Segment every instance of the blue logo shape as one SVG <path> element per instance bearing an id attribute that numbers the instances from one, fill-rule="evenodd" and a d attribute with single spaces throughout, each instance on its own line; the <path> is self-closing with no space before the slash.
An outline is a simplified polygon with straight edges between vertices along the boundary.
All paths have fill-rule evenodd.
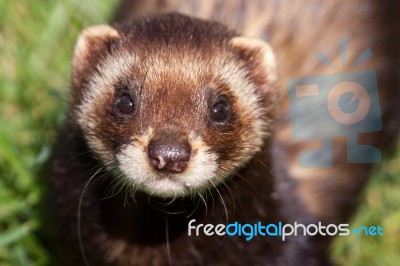
<path id="1" fill-rule="evenodd" d="M 353 113 L 358 109 L 359 105 L 359 99 L 354 97 L 356 96 L 356 95 L 352 93 L 346 93 L 342 95 L 341 94 L 339 101 L 339 105 L 341 110 L 342 108 L 343 112 L 349 113 Z"/>
<path id="2" fill-rule="evenodd" d="M 337 136 L 345 136 L 347 140 L 347 163 L 378 163 L 382 160 L 380 150 L 373 146 L 358 144 L 357 138 L 360 133 L 375 132 L 382 130 L 381 113 L 380 109 L 376 73 L 373 69 L 359 71 L 307 77 L 288 80 L 287 85 L 289 105 L 289 112 L 293 136 L 295 140 L 306 141 L 319 140 L 321 144 L 319 149 L 306 151 L 301 154 L 299 160 L 300 166 L 308 168 L 323 168 L 332 167 L 333 151 L 333 138 Z M 326 57 L 319 53 L 316 58 L 331 66 L 335 66 Z M 360 56 L 357 62 L 369 58 L 372 54 L 369 49 Z M 340 44 L 342 55 L 342 64 L 344 59 L 346 42 L 342 40 Z"/>

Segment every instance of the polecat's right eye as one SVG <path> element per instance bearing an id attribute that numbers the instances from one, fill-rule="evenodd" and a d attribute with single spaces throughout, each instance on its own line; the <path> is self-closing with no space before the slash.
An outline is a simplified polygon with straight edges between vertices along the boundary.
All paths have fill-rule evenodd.
<path id="1" fill-rule="evenodd" d="M 222 100 L 213 105 L 210 111 L 210 115 L 211 119 L 215 122 L 226 122 L 230 117 L 230 108 L 227 102 L 223 100 Z"/>
<path id="2" fill-rule="evenodd" d="M 132 100 L 130 96 L 126 95 L 121 95 L 117 100 L 115 107 L 117 113 L 121 115 L 132 115 L 134 111 L 134 105 Z"/>

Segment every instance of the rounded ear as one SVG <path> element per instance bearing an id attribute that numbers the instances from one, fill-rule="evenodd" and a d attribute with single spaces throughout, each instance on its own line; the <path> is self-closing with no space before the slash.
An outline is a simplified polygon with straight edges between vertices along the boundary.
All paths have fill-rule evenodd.
<path id="1" fill-rule="evenodd" d="M 275 54 L 269 44 L 260 39 L 240 36 L 231 39 L 229 44 L 239 57 L 244 63 L 245 67 L 248 71 L 248 76 L 251 82 L 255 85 L 257 92 L 263 96 L 263 101 L 266 106 L 276 106 L 280 95 L 276 62 Z"/>
<path id="2" fill-rule="evenodd" d="M 107 54 L 110 50 L 110 44 L 120 39 L 120 36 L 117 30 L 110 26 L 106 25 L 90 26 L 81 32 L 75 47 L 74 52 L 72 63 L 72 78 L 75 85 L 85 81 L 85 77 L 87 77 L 102 57 L 102 55 Z"/>
<path id="3" fill-rule="evenodd" d="M 241 59 L 244 60 L 252 73 L 253 78 L 262 79 L 260 80 L 266 79 L 270 82 L 276 82 L 277 78 L 277 71 L 275 55 L 272 49 L 269 44 L 260 39 L 247 37 L 235 37 L 230 40 L 230 44 L 233 49 L 237 51 Z"/>

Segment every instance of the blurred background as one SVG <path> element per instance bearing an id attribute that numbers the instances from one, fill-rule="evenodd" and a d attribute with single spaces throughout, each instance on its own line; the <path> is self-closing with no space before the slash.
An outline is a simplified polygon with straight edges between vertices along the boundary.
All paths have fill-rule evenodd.
<path id="1" fill-rule="evenodd" d="M 109 22 L 118 1 L 112 0 L 95 1 L 83 0 L 55 1 L 47 0 L 0 0 L 0 265 L 56 265 L 48 240 L 51 236 L 46 229 L 46 215 L 43 209 L 43 201 L 46 163 L 49 159 L 58 129 L 64 120 L 69 90 L 69 71 L 73 47 L 79 33 L 85 26 Z M 332 249 L 332 256 L 339 265 L 400 265 L 400 146 L 398 145 L 392 154 L 377 167 L 365 192 L 358 213 L 350 223 L 351 227 L 362 226 L 379 225 L 384 228 L 384 236 L 373 236 L 358 237 L 353 235 L 337 238 Z"/>

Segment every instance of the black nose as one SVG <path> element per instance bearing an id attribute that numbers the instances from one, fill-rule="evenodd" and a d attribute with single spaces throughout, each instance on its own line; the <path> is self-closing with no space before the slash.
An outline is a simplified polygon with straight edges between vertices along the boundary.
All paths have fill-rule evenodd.
<path id="1" fill-rule="evenodd" d="M 175 140 L 168 138 L 160 139 L 150 141 L 148 148 L 148 155 L 150 163 L 155 169 L 161 171 L 178 172 L 182 172 L 186 167 L 188 163 L 190 156 L 190 148 L 186 141 Z"/>

